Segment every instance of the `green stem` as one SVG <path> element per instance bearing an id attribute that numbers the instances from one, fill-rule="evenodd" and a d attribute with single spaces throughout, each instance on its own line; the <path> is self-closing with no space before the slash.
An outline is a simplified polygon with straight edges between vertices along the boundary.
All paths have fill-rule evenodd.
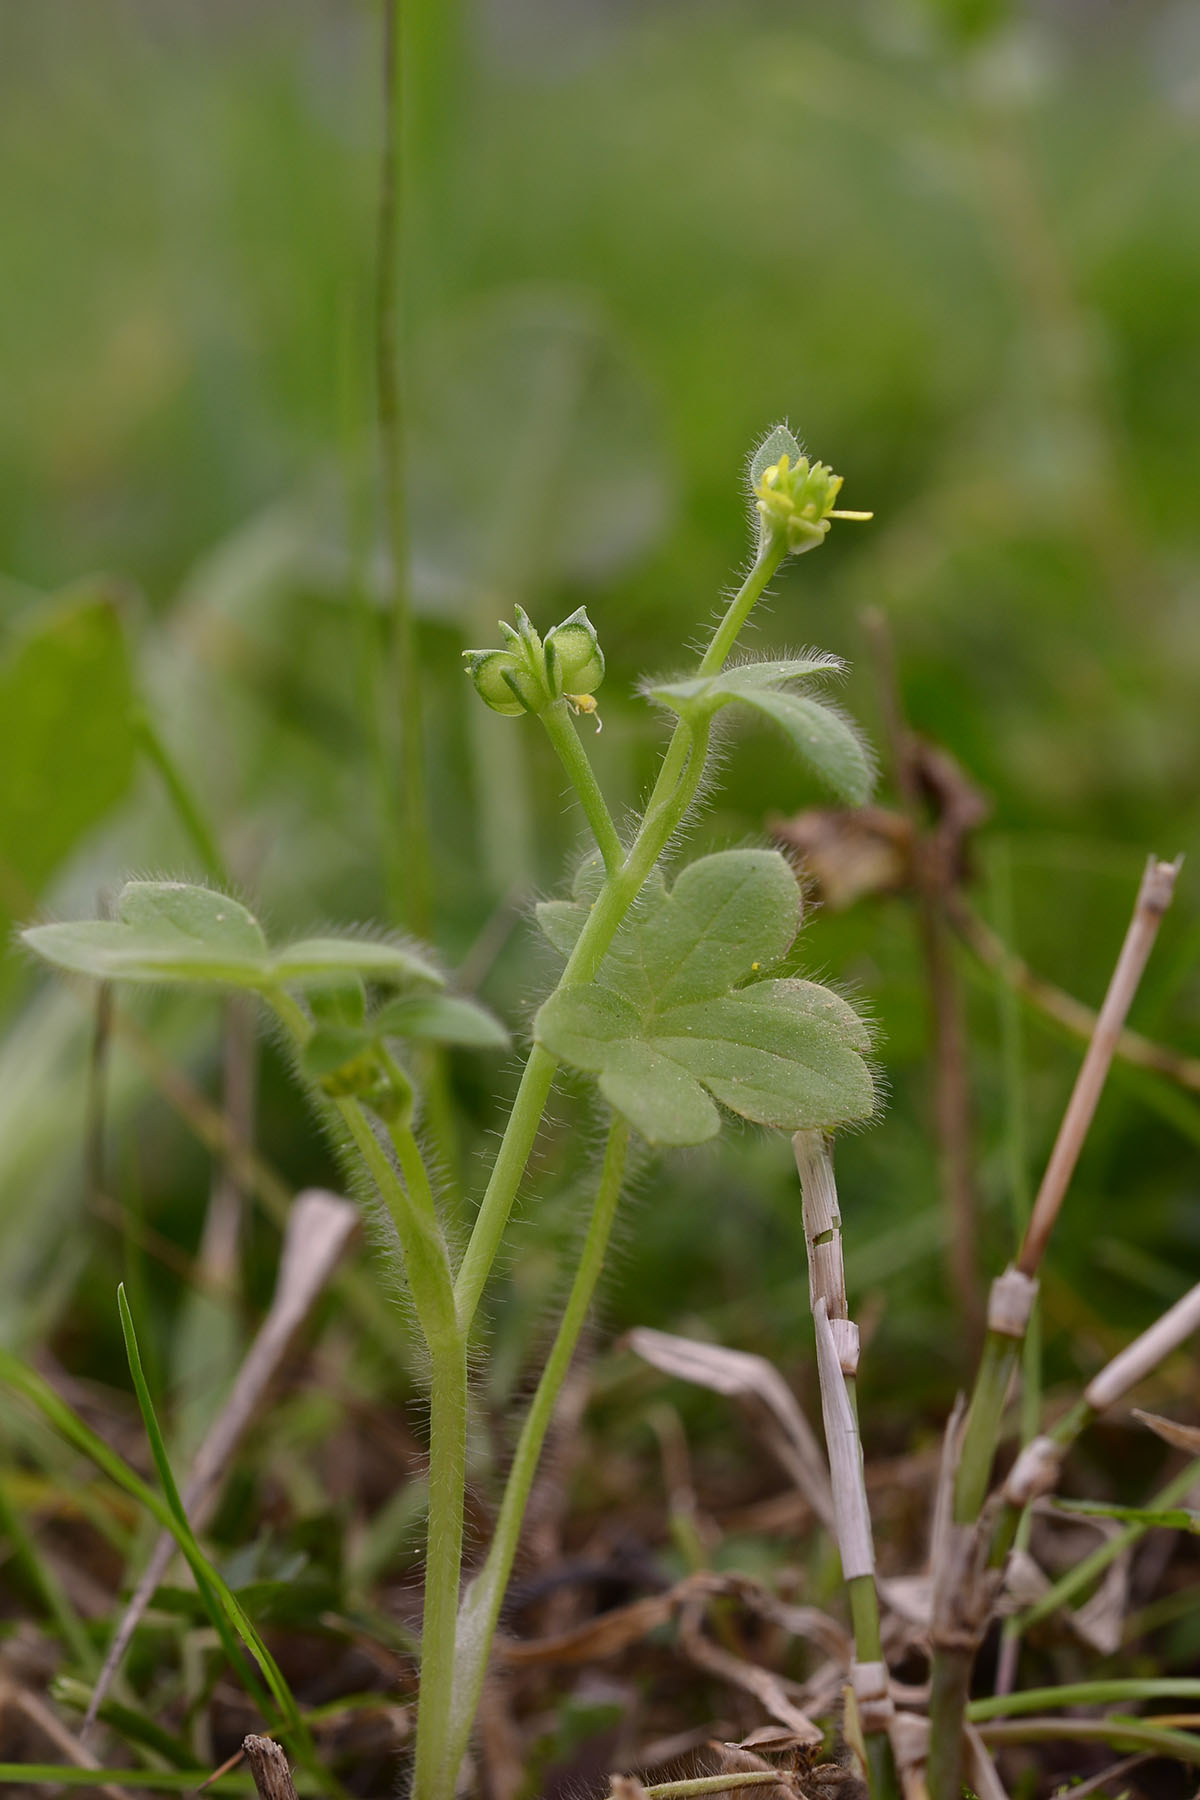
<path id="1" fill-rule="evenodd" d="M 673 732 L 636 837 L 621 866 L 609 874 L 557 986 L 591 979 L 612 939 L 695 796 L 707 757 L 709 726 L 679 721 Z M 552 1085 L 557 1060 L 535 1043 L 526 1066 L 456 1282 L 458 1316 L 463 1332 L 469 1330 L 499 1248 Z M 701 665 L 701 674 L 717 673 L 733 646 L 739 630 L 782 559 L 784 548 L 773 540 L 759 556 L 716 631 Z"/>
<path id="2" fill-rule="evenodd" d="M 539 715 L 552 744 L 579 798 L 609 874 L 616 874 L 624 860 L 624 850 L 604 797 L 565 701 L 561 698 Z"/>
<path id="3" fill-rule="evenodd" d="M 1095 1681 L 1023 1691 L 1019 1693 L 985 1698 L 969 1703 L 966 1716 L 973 1722 L 977 1722 L 1046 1709 L 1109 1704 L 1131 1700 L 1200 1699 L 1200 1678 L 1127 1678 Z"/>
<path id="4" fill-rule="evenodd" d="M 977 1519 L 988 1489 L 1009 1386 L 1018 1360 L 1020 1345 L 1017 1339 L 989 1330 L 982 1354 L 967 1418 L 961 1455 L 955 1481 L 953 1516 L 956 1523 L 971 1524 Z"/>
<path id="5" fill-rule="evenodd" d="M 786 553 L 786 538 L 781 534 L 771 534 L 766 544 L 759 549 L 751 569 L 716 630 L 700 666 L 700 675 L 707 676 L 719 672 L 733 649 L 738 636 L 750 613 L 779 567 Z"/>
<path id="6" fill-rule="evenodd" d="M 620 1197 L 631 1129 L 622 1117 L 615 1115 L 610 1127 L 596 1199 L 565 1310 L 521 1432 L 486 1562 L 464 1596 L 459 1625 L 459 1654 L 455 1673 L 452 1732 L 441 1767 L 444 1785 L 426 1790 L 417 1783 L 420 1800 L 439 1800 L 454 1793 L 453 1782 L 466 1747 L 478 1703 L 490 1647 L 520 1539 L 524 1515 L 546 1435 L 593 1298 L 606 1253 Z"/>
<path id="7" fill-rule="evenodd" d="M 451 1730 L 456 1631 L 461 1571 L 466 1452 L 469 1406 L 466 1336 L 459 1328 L 449 1255 L 427 1171 L 411 1128 L 394 1123 L 388 1130 L 400 1171 L 395 1169 L 361 1105 L 350 1097 L 333 1102 L 394 1222 L 420 1328 L 430 1356 L 430 1435 L 429 1510 L 417 1736 L 416 1791 L 423 1798 L 438 1793 L 438 1755 Z M 300 1007 L 284 992 L 271 996 L 276 1010 L 301 1045 L 311 1029 Z"/>
<path id="8" fill-rule="evenodd" d="M 557 1063 L 555 1058 L 536 1042 L 527 1060 L 482 1201 L 455 1282 L 455 1299 L 460 1328 L 465 1334 L 469 1331 L 501 1243 L 510 1212 L 547 1104 Z"/>
<path id="9" fill-rule="evenodd" d="M 855 1646 L 855 1659 L 860 1662 L 877 1662 L 883 1660 L 878 1603 L 874 1576 L 868 1574 L 852 1578 L 847 1584 L 847 1588 Z"/>
<path id="10" fill-rule="evenodd" d="M 1148 1754 L 1163 1755 L 1195 1765 L 1200 1764 L 1200 1736 L 1157 1725 L 1154 1718 L 1110 1716 L 1096 1719 L 1072 1719 L 1052 1718 L 996 1721 L 985 1726 L 980 1734 L 988 1744 L 1064 1741 L 1105 1742 L 1118 1749 L 1144 1749 Z"/>
<path id="11" fill-rule="evenodd" d="M 1017 1620 L 1022 1631 L 1027 1631 L 1072 1601 L 1074 1597 L 1097 1581 L 1112 1562 L 1141 1538 L 1151 1526 L 1142 1522 L 1132 1522 L 1068 1571 Z M 1193 1460 L 1151 1498 L 1147 1510 L 1158 1510 L 1172 1505 L 1181 1500 L 1200 1483 L 1200 1460 Z"/>
<path id="12" fill-rule="evenodd" d="M 225 888 L 231 886 L 229 874 L 214 835 L 176 759 L 160 733 L 148 709 L 136 707 L 131 721 L 136 742 L 161 779 L 176 817 L 209 875 Z"/>
<path id="13" fill-rule="evenodd" d="M 403 848 L 403 893 L 391 896 L 405 923 L 417 934 L 428 937 L 431 919 L 431 861 L 426 808 L 420 672 L 409 580 L 409 551 L 405 477 L 405 447 L 401 305 L 403 297 L 397 271 L 405 221 L 404 14 L 401 0 L 383 0 L 383 132 L 380 163 L 376 284 L 376 385 L 382 503 L 391 570 L 391 610 L 394 686 L 401 733 L 400 835 Z"/>
<path id="14" fill-rule="evenodd" d="M 962 1792 L 963 1726 L 974 1658 L 973 1652 L 957 1647 L 953 1649 L 939 1649 L 933 1658 L 929 1707 L 930 1740 L 927 1770 L 928 1791 L 933 1800 L 958 1800 Z"/>
<path id="15" fill-rule="evenodd" d="M 439 1752 L 452 1728 L 453 1682 L 461 1568 L 469 1400 L 466 1343 L 458 1327 L 449 1258 L 428 1177 L 412 1130 L 396 1125 L 390 1133 L 404 1183 L 400 1183 L 359 1104 L 351 1100 L 336 1104 L 368 1166 L 397 1228 L 418 1319 L 430 1356 L 429 1502 L 415 1778 L 415 1792 L 423 1797 L 439 1793 Z"/>

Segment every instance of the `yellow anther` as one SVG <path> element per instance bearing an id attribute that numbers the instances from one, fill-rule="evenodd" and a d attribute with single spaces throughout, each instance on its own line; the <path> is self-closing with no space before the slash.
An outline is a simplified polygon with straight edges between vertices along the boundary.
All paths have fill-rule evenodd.
<path id="1" fill-rule="evenodd" d="M 567 694 L 563 695 L 574 714 L 579 715 L 595 716 L 596 721 L 597 734 L 602 730 L 602 723 L 598 711 L 598 703 L 594 695 L 586 694 Z"/>

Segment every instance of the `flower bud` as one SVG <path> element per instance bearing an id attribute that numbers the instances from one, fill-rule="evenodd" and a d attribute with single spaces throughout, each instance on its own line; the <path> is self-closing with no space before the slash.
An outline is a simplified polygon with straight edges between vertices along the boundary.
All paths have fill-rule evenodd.
<path id="1" fill-rule="evenodd" d="M 547 634 L 545 646 L 547 672 L 551 679 L 550 684 L 556 695 L 565 692 L 575 696 L 591 694 L 602 682 L 605 671 L 605 660 L 594 628 L 585 608 L 581 607 Z"/>
<path id="2" fill-rule="evenodd" d="M 506 715 L 518 715 L 524 711 L 539 711 L 544 701 L 540 685 L 528 670 L 523 653 L 509 650 L 464 651 L 468 672 L 480 696 L 493 710 Z"/>
<path id="3" fill-rule="evenodd" d="M 482 699 L 495 711 L 512 716 L 524 711 L 539 713 L 563 696 L 588 696 L 603 678 L 605 663 L 595 632 L 583 607 L 548 632 L 544 645 L 520 606 L 515 608 L 516 628 L 500 623 L 506 648 L 464 651 L 467 670 Z"/>

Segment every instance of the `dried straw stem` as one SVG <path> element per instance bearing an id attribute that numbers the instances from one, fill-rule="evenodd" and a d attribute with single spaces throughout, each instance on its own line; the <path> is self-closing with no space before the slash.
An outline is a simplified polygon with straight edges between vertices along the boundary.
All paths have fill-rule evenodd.
<path id="1" fill-rule="evenodd" d="M 1036 1274 L 1084 1143 L 1127 1016 L 1160 925 L 1172 897 L 1182 859 L 1169 863 L 1150 858 L 1140 885 L 1134 913 L 1040 1187 L 1016 1266 L 1025 1275 Z"/>

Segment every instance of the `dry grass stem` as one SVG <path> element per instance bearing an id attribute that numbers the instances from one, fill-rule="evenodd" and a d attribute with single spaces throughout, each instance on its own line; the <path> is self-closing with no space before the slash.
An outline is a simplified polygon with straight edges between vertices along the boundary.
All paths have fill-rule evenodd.
<path id="1" fill-rule="evenodd" d="M 243 1740 L 243 1749 L 260 1800 L 298 1800 L 286 1756 L 281 1748 L 273 1739 L 249 1733 Z"/>
<path id="2" fill-rule="evenodd" d="M 1017 1263 L 1018 1269 L 1029 1275 L 1036 1274 L 1092 1121 L 1122 1029 L 1165 912 L 1170 903 L 1181 862 L 1169 863 L 1150 858 L 1140 885 L 1133 916 L 1041 1184 Z"/>
<path id="3" fill-rule="evenodd" d="M 819 1445 L 791 1390 L 777 1369 L 763 1357 L 646 1328 L 636 1328 L 623 1340 L 629 1349 L 661 1372 L 727 1396 L 750 1402 L 765 1412 L 774 1427 L 767 1436 L 767 1443 L 819 1519 L 832 1530 L 834 1517 L 832 1496 Z"/>
<path id="4" fill-rule="evenodd" d="M 1008 947 L 958 893 L 949 901 L 949 916 L 957 933 L 979 961 L 996 973 L 1034 1008 L 1075 1036 L 1087 1041 L 1094 1035 L 1099 1015 L 1096 1011 L 1030 969 L 1023 959 Z M 1188 1056 L 1125 1026 L 1117 1035 L 1114 1056 L 1128 1063 L 1164 1076 L 1191 1091 L 1200 1093 L 1200 1058 Z"/>
<path id="5" fill-rule="evenodd" d="M 726 1683 L 752 1695 L 770 1717 L 783 1725 L 800 1740 L 814 1747 L 823 1741 L 823 1733 L 793 1701 L 788 1690 L 790 1685 L 774 1673 L 719 1646 L 704 1636 L 702 1629 L 705 1607 L 703 1600 L 695 1599 L 686 1604 L 680 1615 L 680 1646 L 691 1662 Z"/>
<path id="6" fill-rule="evenodd" d="M 1096 1412 L 1104 1412 L 1154 1369 L 1200 1327 L 1200 1284 L 1196 1285 L 1102 1370 L 1088 1385 L 1084 1392 L 1084 1401 Z"/>
<path id="7" fill-rule="evenodd" d="M 822 1406 L 834 1498 L 835 1528 L 845 1580 L 874 1575 L 874 1552 L 858 1432 L 826 1310 L 824 1297 L 817 1299 L 813 1312 Z"/>

